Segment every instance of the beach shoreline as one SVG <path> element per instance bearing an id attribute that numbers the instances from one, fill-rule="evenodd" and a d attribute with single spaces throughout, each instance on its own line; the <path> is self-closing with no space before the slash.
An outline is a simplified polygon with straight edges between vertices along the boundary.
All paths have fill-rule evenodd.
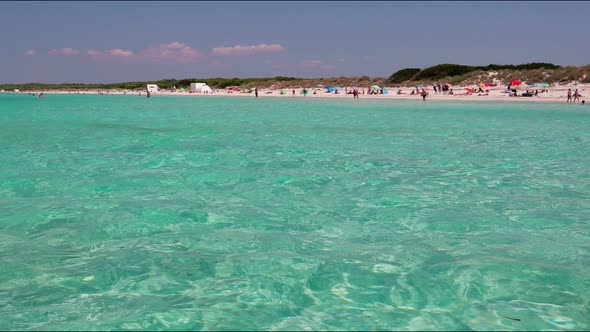
<path id="1" fill-rule="evenodd" d="M 567 85 L 547 88 L 548 91 L 540 93 L 536 96 L 528 97 L 516 96 L 508 96 L 505 87 L 498 87 L 486 88 L 487 93 L 467 93 L 466 87 L 454 87 L 454 94 L 435 93 L 431 87 L 427 87 L 428 95 L 425 101 L 482 101 L 505 102 L 535 102 L 566 103 L 568 89 L 578 89 L 581 94 L 580 102 L 587 99 L 587 94 L 590 89 L 590 84 Z M 353 95 L 343 92 L 336 94 L 332 92 L 327 94 L 325 89 L 311 89 L 307 94 L 302 94 L 303 88 L 283 88 L 285 94 L 280 94 L 281 89 L 259 89 L 258 97 L 256 97 L 254 92 L 249 93 L 239 92 L 229 92 L 224 89 L 217 89 L 210 93 L 190 93 L 186 91 L 160 91 L 152 93 L 150 97 L 166 96 L 206 97 L 215 96 L 259 98 L 294 98 L 317 99 L 353 99 Z M 0 92 L 6 94 L 31 94 L 38 95 L 42 93 L 46 95 L 54 94 L 67 95 L 78 95 L 82 94 L 93 95 L 131 95 L 146 97 L 146 91 L 100 90 L 88 90 L 78 91 L 56 90 L 32 91 L 8 92 Z M 422 97 L 418 94 L 411 95 L 410 91 L 415 90 L 415 87 L 385 87 L 390 93 L 372 95 L 360 93 L 358 98 L 373 100 L 417 100 L 422 101 Z M 535 92 L 535 90 L 542 91 L 542 89 L 529 88 L 528 91 Z M 518 93 L 522 93 L 528 90 L 520 88 Z M 402 90 L 404 94 L 397 94 L 398 89 Z"/>

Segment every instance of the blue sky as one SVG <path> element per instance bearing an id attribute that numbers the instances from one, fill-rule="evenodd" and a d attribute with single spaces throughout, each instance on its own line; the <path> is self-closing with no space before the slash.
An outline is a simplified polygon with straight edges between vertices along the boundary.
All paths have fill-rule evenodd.
<path id="1" fill-rule="evenodd" d="M 477 65 L 537 62 L 550 62 L 563 65 L 581 65 L 590 63 L 590 44 L 583 39 L 588 32 L 589 2 L 269 2 L 0 2 L 0 30 L 3 34 L 0 56 L 0 83 L 44 82 L 49 83 L 76 82 L 92 83 L 179 78 L 292 76 L 299 77 L 324 77 L 362 75 L 385 77 L 404 67 L 424 67 L 441 63 L 452 63 Z"/>

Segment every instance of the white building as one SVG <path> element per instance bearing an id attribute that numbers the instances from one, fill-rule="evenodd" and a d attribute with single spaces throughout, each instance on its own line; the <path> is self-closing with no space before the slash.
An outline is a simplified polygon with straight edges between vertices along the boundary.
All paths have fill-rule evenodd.
<path id="1" fill-rule="evenodd" d="M 191 83 L 190 86 L 190 91 L 194 92 L 195 93 L 211 93 L 212 91 L 212 89 L 205 83 Z"/>
<path id="2" fill-rule="evenodd" d="M 151 93 L 158 92 L 158 86 L 155 84 L 148 84 L 147 87 L 147 91 Z"/>

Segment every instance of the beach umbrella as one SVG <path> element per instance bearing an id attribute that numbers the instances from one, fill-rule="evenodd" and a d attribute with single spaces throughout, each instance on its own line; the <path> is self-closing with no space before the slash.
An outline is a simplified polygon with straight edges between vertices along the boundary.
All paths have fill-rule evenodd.
<path id="1" fill-rule="evenodd" d="M 417 87 L 419 88 L 417 89 L 423 89 L 424 87 L 424 85 L 423 84 L 419 84 Z"/>
<path id="2" fill-rule="evenodd" d="M 509 84 L 509 85 L 514 86 L 520 85 L 521 83 L 520 81 L 516 80 L 511 80 Z"/>
<path id="3" fill-rule="evenodd" d="M 473 91 L 473 89 L 469 88 L 464 88 L 468 93 L 472 93 Z"/>
<path id="4" fill-rule="evenodd" d="M 374 89 L 380 89 L 381 87 L 377 85 L 372 85 L 371 88 Z"/>
<path id="5" fill-rule="evenodd" d="M 317 87 L 324 87 L 324 85 L 320 84 L 318 84 Z"/>
<path id="6" fill-rule="evenodd" d="M 333 89 L 337 91 L 340 90 L 342 90 L 342 88 L 340 87 L 334 87 Z"/>

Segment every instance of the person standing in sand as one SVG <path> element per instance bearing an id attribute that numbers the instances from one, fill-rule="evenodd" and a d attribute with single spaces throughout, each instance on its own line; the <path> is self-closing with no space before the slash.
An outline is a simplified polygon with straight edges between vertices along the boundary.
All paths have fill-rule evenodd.
<path id="1" fill-rule="evenodd" d="M 421 95 L 423 99 L 423 101 L 427 101 L 426 100 L 427 93 L 424 88 L 423 90 L 422 88 Z"/>
<path id="2" fill-rule="evenodd" d="M 579 93 L 578 89 L 576 89 L 573 95 L 573 103 L 576 103 L 574 102 L 579 101 L 580 94 Z"/>
<path id="3" fill-rule="evenodd" d="M 359 93 L 357 88 L 356 87 L 353 91 L 353 97 L 354 99 L 358 99 L 359 97 Z"/>
<path id="4" fill-rule="evenodd" d="M 571 89 L 568 89 L 567 97 L 567 101 L 566 102 L 568 103 L 572 101 L 572 94 Z"/>
<path id="5" fill-rule="evenodd" d="M 255 97 L 258 98 L 258 88 L 255 88 Z"/>

